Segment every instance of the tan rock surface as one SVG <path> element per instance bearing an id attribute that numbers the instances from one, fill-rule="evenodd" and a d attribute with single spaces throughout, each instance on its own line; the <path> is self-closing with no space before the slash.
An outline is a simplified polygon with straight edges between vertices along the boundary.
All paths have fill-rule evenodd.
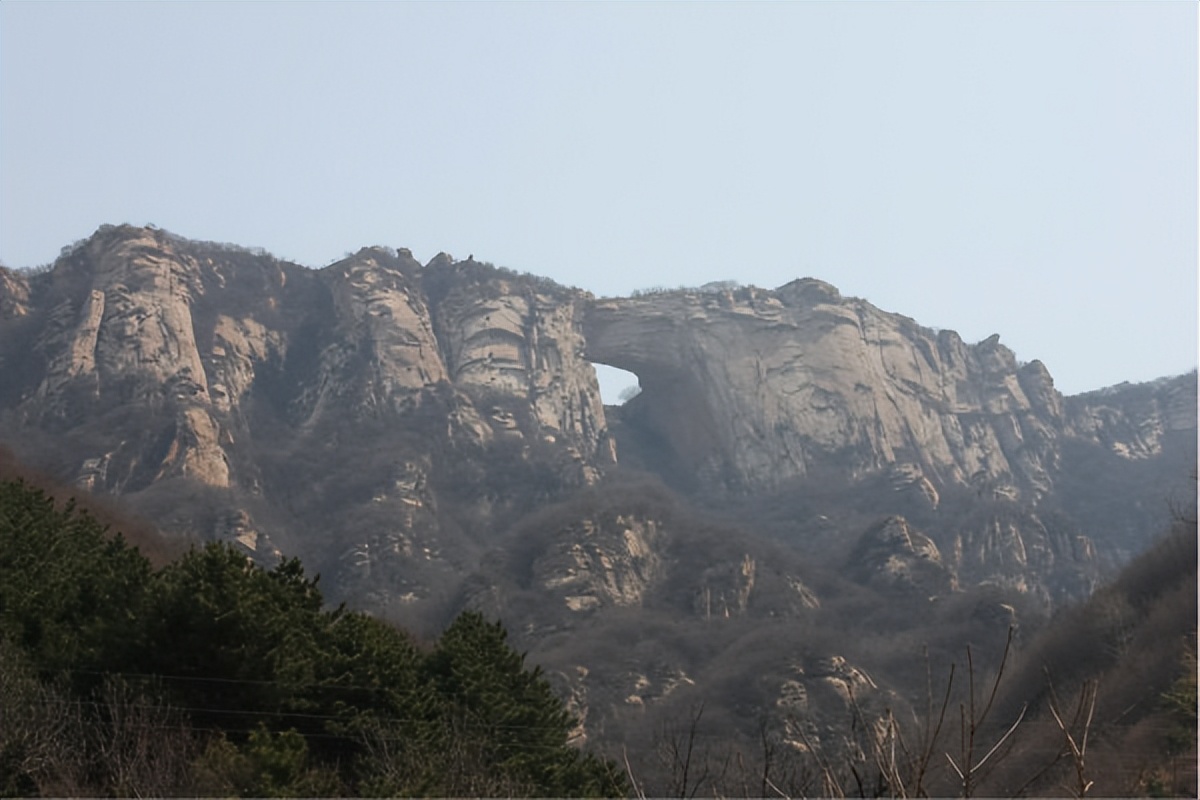
<path id="1" fill-rule="evenodd" d="M 1063 400 L 1042 363 L 1020 365 L 996 335 L 967 346 L 954 332 L 923 328 L 907 317 L 879 310 L 864 300 L 842 297 L 831 285 L 805 278 L 771 292 L 750 287 L 716 292 L 685 291 L 595 302 L 589 305 L 584 323 L 588 358 L 638 373 L 644 392 L 630 404 L 671 443 L 683 462 L 697 465 L 709 484 L 742 491 L 767 489 L 831 466 L 846 479 L 897 466 L 922 477 L 920 490 L 936 505 L 938 486 L 967 485 L 984 479 L 1037 499 L 1050 489 L 1058 457 L 1057 441 L 1066 431 Z M 1195 386 L 1172 401 L 1147 400 L 1145 407 L 1122 411 L 1136 420 L 1115 431 L 1116 414 L 1110 410 L 1077 410 L 1071 431 L 1096 436 L 1102 427 L 1116 432 L 1115 452 L 1152 452 L 1163 421 L 1195 427 Z"/>
<path id="2" fill-rule="evenodd" d="M 29 293 L 28 279 L 25 274 L 0 266 L 0 320 L 23 316 L 28 313 Z"/>

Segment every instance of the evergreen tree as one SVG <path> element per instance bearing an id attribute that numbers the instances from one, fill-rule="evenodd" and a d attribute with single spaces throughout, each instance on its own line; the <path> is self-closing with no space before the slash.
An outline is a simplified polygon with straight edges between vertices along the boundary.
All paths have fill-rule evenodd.
<path id="1" fill-rule="evenodd" d="M 0 483 L 0 663 L 0 788 L 5 792 L 55 791 L 67 794 L 206 792 L 246 795 L 349 794 L 582 796 L 624 794 L 624 778 L 612 765 L 568 745 L 574 722 L 541 674 L 508 645 L 503 627 L 471 612 L 457 618 L 430 653 L 421 652 L 404 633 L 361 613 L 324 608 L 321 592 L 296 559 L 265 571 L 229 545 L 208 544 L 155 573 L 138 551 L 68 503 L 61 511 L 43 492 L 12 482 Z M 49 722 L 43 711 L 49 707 L 79 710 L 70 720 Z"/>
<path id="2" fill-rule="evenodd" d="M 158 574 L 147 615 L 140 671 L 161 675 L 172 693 L 203 727 L 223 727 L 240 740 L 261 721 L 279 729 L 295 727 L 305 733 L 319 732 L 323 721 L 312 715 L 319 710 L 308 689 L 318 683 L 321 656 L 320 632 L 327 623 L 316 582 L 306 579 L 299 561 L 287 560 L 271 571 L 265 571 L 229 545 L 213 543 L 190 553 Z"/>
<path id="3" fill-rule="evenodd" d="M 101 682 L 95 673 L 128 656 L 131 643 L 136 640 L 140 613 L 151 573 L 148 562 L 119 536 L 107 536 L 105 528 L 87 513 L 77 511 L 71 501 L 59 510 L 50 496 L 19 481 L 0 483 L 0 634 L 26 651 L 35 668 L 47 676 L 66 670 L 79 689 L 93 688 Z"/>
<path id="4" fill-rule="evenodd" d="M 508 646 L 506 631 L 499 622 L 490 623 L 478 612 L 465 612 L 444 632 L 427 663 L 427 671 L 442 696 L 450 703 L 458 734 L 475 744 L 475 762 L 483 772 L 506 777 L 517 791 L 566 796 L 624 794 L 624 776 L 610 764 L 582 753 L 568 744 L 569 734 L 575 723 L 538 668 L 526 669 L 523 656 Z"/>

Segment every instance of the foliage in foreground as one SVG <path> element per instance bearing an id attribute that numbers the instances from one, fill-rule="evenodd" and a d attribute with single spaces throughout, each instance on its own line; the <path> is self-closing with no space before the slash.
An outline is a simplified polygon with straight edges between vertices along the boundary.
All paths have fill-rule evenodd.
<path id="1" fill-rule="evenodd" d="M 457 618 L 430 651 L 418 648 L 407 635 L 365 614 L 324 608 L 320 590 L 295 559 L 266 572 L 231 547 L 212 543 L 155 572 L 139 552 L 70 504 L 60 510 L 46 494 L 18 482 L 0 483 L 0 793 L 7 795 L 239 795 L 243 796 L 424 795 L 592 796 L 625 794 L 625 779 L 613 765 L 568 745 L 574 722 L 542 676 L 508 645 L 503 627 L 471 612 Z"/>

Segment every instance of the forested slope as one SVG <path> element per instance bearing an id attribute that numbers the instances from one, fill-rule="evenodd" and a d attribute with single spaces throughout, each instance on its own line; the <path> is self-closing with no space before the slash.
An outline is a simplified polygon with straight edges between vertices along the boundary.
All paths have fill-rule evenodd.
<path id="1" fill-rule="evenodd" d="M 363 613 L 325 607 L 316 581 L 293 559 L 267 572 L 228 545 L 209 543 L 156 570 L 141 552 L 88 514 L 18 480 L 0 484 L 0 791 L 7 795 L 213 795 L 226 796 L 501 795 L 570 796 L 623 794 L 624 778 L 613 765 L 569 745 L 574 722 L 545 680 L 508 645 L 503 627 L 475 613 L 463 613 L 430 647 Z"/>

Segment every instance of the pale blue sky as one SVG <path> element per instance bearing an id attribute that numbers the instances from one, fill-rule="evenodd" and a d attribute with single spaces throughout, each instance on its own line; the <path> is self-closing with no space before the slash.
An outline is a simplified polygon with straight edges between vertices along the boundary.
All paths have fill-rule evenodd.
<path id="1" fill-rule="evenodd" d="M 971 342 L 997 332 L 1022 360 L 1042 359 L 1065 393 L 1186 371 L 1197 364 L 1197 5 L 1193 3 L 460 3 L 0 3 L 0 261 L 14 268 L 44 263 L 103 223 L 156 224 L 185 236 L 254 246 L 317 267 L 370 243 L 410 248 L 424 262 L 441 250 L 539 274 L 601 294 L 729 279 L 771 288 L 808 274 L 926 325 L 955 329 Z"/>

